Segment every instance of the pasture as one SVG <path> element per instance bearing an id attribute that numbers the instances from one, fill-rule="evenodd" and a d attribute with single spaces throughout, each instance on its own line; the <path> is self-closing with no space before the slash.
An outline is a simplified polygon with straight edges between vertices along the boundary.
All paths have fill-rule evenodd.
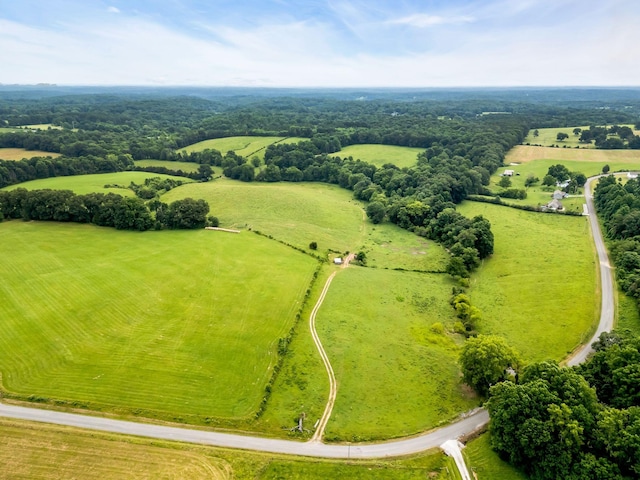
<path id="1" fill-rule="evenodd" d="M 574 148 L 577 146 L 588 149 L 595 149 L 594 143 L 579 143 L 580 134 L 576 135 L 573 133 L 574 127 L 562 127 L 560 128 L 539 128 L 537 138 L 534 134 L 535 129 L 531 129 L 522 143 L 534 145 L 540 145 L 548 147 L 552 145 L 559 145 L 561 149 L 565 145 L 569 148 Z M 570 137 L 562 141 L 557 141 L 557 135 L 559 132 L 566 133 Z M 589 129 L 589 126 L 579 126 L 578 128 L 585 130 Z M 633 129 L 634 125 L 630 124 L 625 126 L 627 126 Z M 638 135 L 638 131 L 633 132 Z"/>
<path id="2" fill-rule="evenodd" d="M 453 284 L 448 276 L 351 267 L 337 274 L 316 319 L 318 332 L 334 368 L 338 385 L 336 404 L 326 430 L 328 440 L 362 441 L 410 435 L 428 429 L 455 418 L 458 414 L 477 406 L 477 399 L 461 384 L 457 362 L 460 337 L 446 333 L 454 323 L 453 311 L 448 302 Z M 431 326 L 438 322 L 443 324 L 445 332 L 433 331 Z"/>
<path id="3" fill-rule="evenodd" d="M 483 313 L 479 327 L 480 332 L 501 335 L 530 362 L 551 359 L 560 361 L 579 345 L 588 339 L 599 316 L 599 298 L 597 293 L 595 253 L 586 217 L 578 217 L 530 212 L 485 203 L 465 202 L 457 207 L 459 212 L 467 216 L 483 215 L 490 220 L 495 238 L 494 254 L 472 276 L 469 292 L 472 301 Z"/>
<path id="4" fill-rule="evenodd" d="M 452 480 L 457 478 L 444 470 L 448 459 L 438 449 L 398 459 L 362 460 L 342 461 L 292 457 L 148 439 L 0 418 L 0 464 L 3 468 L 0 476 L 11 478 L 67 479 L 72 478 L 127 479 L 208 479 L 217 480 L 236 479 L 240 480 L 311 479 L 343 478 L 369 480 L 381 479 L 402 480 L 433 478 Z"/>
<path id="5" fill-rule="evenodd" d="M 392 164 L 401 168 L 416 165 L 418 153 L 424 152 L 425 149 L 420 148 L 396 146 L 376 144 L 362 144 L 360 145 L 352 145 L 345 147 L 341 150 L 333 155 L 343 158 L 351 157 L 376 165 L 378 168 L 385 164 Z"/>
<path id="6" fill-rule="evenodd" d="M 277 359 L 278 340 L 289 333 L 318 262 L 281 244 L 250 233 L 236 235 L 210 231 L 154 231 L 138 233 L 82 225 L 12 221 L 0 224 L 0 275 L 4 280 L 0 288 L 0 367 L 5 394 L 23 399 L 49 399 L 78 407 L 192 423 L 238 426 L 252 422 Z"/>
<path id="7" fill-rule="evenodd" d="M 184 172 L 190 173 L 197 172 L 200 164 L 189 162 L 180 162 L 176 161 L 158 160 L 148 159 L 146 160 L 138 160 L 134 162 L 137 167 L 162 167 L 173 170 L 181 170 Z"/>
<path id="8" fill-rule="evenodd" d="M 5 190 L 13 190 L 19 188 L 24 188 L 28 190 L 44 189 L 63 190 L 70 190 L 77 194 L 100 193 L 115 193 L 124 196 L 135 196 L 134 192 L 126 187 L 132 182 L 139 184 L 143 184 L 145 179 L 154 177 L 169 178 L 189 183 L 193 180 L 183 177 L 179 177 L 153 173 L 143 172 L 118 172 L 114 173 L 83 175 L 58 177 L 39 179 L 5 187 Z M 120 185 L 122 188 L 113 187 L 105 188 L 105 185 Z"/>
<path id="9" fill-rule="evenodd" d="M 352 199 L 351 192 L 338 187 L 315 183 L 246 183 L 224 179 L 206 183 L 192 183 L 173 190 L 162 196 L 162 201 L 169 203 L 186 197 L 201 198 L 207 201 L 211 207 L 211 212 L 219 218 L 220 225 L 229 228 L 250 228 L 272 236 L 277 239 L 307 249 L 310 242 L 316 241 L 321 252 L 331 248 L 338 251 L 353 250 L 363 236 L 365 219 L 361 204 Z"/>
<path id="10" fill-rule="evenodd" d="M 207 140 L 196 143 L 177 150 L 179 152 L 186 151 L 187 153 L 209 149 L 215 149 L 219 151 L 224 155 L 229 151 L 233 151 L 237 154 L 247 158 L 251 158 L 255 155 L 262 160 L 267 146 L 276 143 L 296 143 L 309 139 L 296 137 L 279 137 L 269 136 L 265 137 L 253 136 L 234 136 Z"/>
<path id="11" fill-rule="evenodd" d="M 48 152 L 37 150 L 27 150 L 23 148 L 0 148 L 0 159 L 3 160 L 17 161 L 37 157 L 51 157 L 53 158 L 58 157 L 62 154 L 52 152 Z"/>

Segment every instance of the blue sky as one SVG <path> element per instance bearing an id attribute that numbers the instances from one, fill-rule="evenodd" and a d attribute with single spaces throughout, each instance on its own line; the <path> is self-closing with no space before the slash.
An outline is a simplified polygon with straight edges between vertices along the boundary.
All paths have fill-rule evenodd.
<path id="1" fill-rule="evenodd" d="M 0 83 L 53 83 L 71 85 L 173 85 L 358 87 L 388 87 L 589 85 L 640 86 L 640 54 L 637 31 L 640 20 L 640 1 L 632 0 L 315 0 L 0 0 Z"/>

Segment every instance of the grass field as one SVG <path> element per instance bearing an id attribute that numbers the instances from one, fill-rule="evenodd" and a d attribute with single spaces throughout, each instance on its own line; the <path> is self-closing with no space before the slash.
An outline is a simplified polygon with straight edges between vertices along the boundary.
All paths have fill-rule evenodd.
<path id="1" fill-rule="evenodd" d="M 211 207 L 211 213 L 219 218 L 221 226 L 235 228 L 250 228 L 303 248 L 307 248 L 310 242 L 316 241 L 320 252 L 330 248 L 340 251 L 351 249 L 360 242 L 364 231 L 364 215 L 361 204 L 351 199 L 351 192 L 338 187 L 315 183 L 246 183 L 223 179 L 205 183 L 193 183 L 173 190 L 161 197 L 164 202 L 170 202 L 187 197 L 206 199 Z"/>
<path id="2" fill-rule="evenodd" d="M 143 172 L 118 172 L 113 173 L 56 177 L 29 181 L 7 187 L 4 190 L 13 190 L 19 188 L 24 188 L 30 190 L 43 189 L 66 190 L 71 190 L 77 194 L 100 193 L 115 193 L 124 196 L 135 196 L 134 192 L 126 187 L 132 182 L 138 184 L 142 184 L 146 178 L 158 177 L 165 178 L 172 178 L 189 184 L 193 180 L 183 177 L 179 177 L 153 173 Z M 105 185 L 119 185 L 125 188 L 104 188 Z"/>
<path id="3" fill-rule="evenodd" d="M 469 442 L 463 450 L 463 455 L 469 469 L 476 474 L 479 480 L 528 480 L 527 476 L 507 463 L 500 459 L 498 455 L 491 449 L 490 442 L 490 434 L 486 433 Z"/>
<path id="4" fill-rule="evenodd" d="M 327 439 L 358 441 L 409 435 L 438 425 L 477 405 L 477 400 L 467 394 L 460 381 L 456 360 L 458 352 L 458 340 L 444 333 L 434 333 L 430 327 L 438 321 L 450 328 L 453 323 L 453 312 L 448 302 L 452 284 L 446 275 L 422 274 L 350 267 L 337 275 L 317 317 L 317 328 L 335 372 L 338 384 L 337 399 L 326 433 Z"/>
<path id="5" fill-rule="evenodd" d="M 245 420 L 257 410 L 277 357 L 278 339 L 288 334 L 317 264 L 314 260 L 273 241 L 248 233 L 237 235 L 206 231 L 168 231 L 137 233 L 80 225 L 11 221 L 0 224 L 0 275 L 4 280 L 0 288 L 0 369 L 4 388 L 25 399 L 31 395 L 64 400 L 80 406 L 189 422 L 203 422 L 202 417 L 217 419 Z"/>
<path id="6" fill-rule="evenodd" d="M 422 479 L 454 480 L 444 469 L 448 459 L 437 449 L 419 455 L 398 459 L 336 461 L 295 458 L 271 454 L 264 454 L 124 436 L 0 418 L 0 477 L 57 480 L 76 478 L 114 479 L 210 479 L 215 480 L 232 479 L 245 480 L 266 479 L 340 479 L 344 478 L 368 480 L 387 479 L 395 480 Z"/>
<path id="7" fill-rule="evenodd" d="M 539 183 L 527 189 L 527 198 L 523 200 L 504 199 L 508 202 L 517 204 L 542 205 L 550 202 L 554 187 L 545 187 L 540 184 L 550 166 L 558 164 L 564 165 L 571 171 L 578 171 L 584 173 L 587 177 L 601 173 L 603 165 L 609 165 L 612 172 L 622 170 L 640 170 L 640 151 L 629 150 L 563 149 L 528 146 L 517 146 L 508 153 L 505 164 L 515 164 L 498 170 L 491 178 L 490 190 L 497 193 L 502 189 L 497 185 L 501 177 L 499 175 L 507 168 L 520 174 L 512 177 L 512 188 L 524 188 L 525 179 L 531 174 L 541 179 Z M 567 210 L 582 211 L 583 197 L 563 199 L 562 203 Z M 583 194 L 581 188 L 579 194 Z"/>
<path id="8" fill-rule="evenodd" d="M 134 162 L 136 166 L 141 167 L 162 167 L 173 170 L 181 170 L 184 172 L 197 172 L 200 164 L 189 162 L 179 162 L 175 161 L 159 160 L 148 159 L 146 160 L 139 160 Z"/>
<path id="9" fill-rule="evenodd" d="M 29 159 L 35 157 L 46 157 L 48 156 L 54 158 L 59 156 L 62 154 L 57 153 L 41 151 L 37 150 L 28 150 L 21 148 L 0 148 L 0 159 L 5 160 L 21 160 L 26 158 Z"/>
<path id="10" fill-rule="evenodd" d="M 268 137 L 246 136 L 236 136 L 234 137 L 229 137 L 206 140 L 190 145 L 178 150 L 179 152 L 186 151 L 189 153 L 195 151 L 201 151 L 205 149 L 215 149 L 219 151 L 224 155 L 229 151 L 233 151 L 237 154 L 247 158 L 257 157 L 263 160 L 266 147 L 274 143 L 296 143 L 309 139 L 296 137 Z"/>
<path id="11" fill-rule="evenodd" d="M 494 255 L 472 276 L 470 294 L 472 301 L 483 313 L 479 331 L 504 336 L 510 344 L 518 349 L 528 362 L 549 359 L 561 360 L 576 347 L 588 338 L 599 315 L 599 298 L 596 292 L 595 252 L 586 218 L 528 212 L 489 204 L 466 202 L 457 208 L 463 215 L 470 216 L 481 214 L 490 220 L 495 238 Z"/>
<path id="12" fill-rule="evenodd" d="M 542 128 L 538 129 L 538 137 L 533 136 L 535 129 L 531 129 L 523 142 L 526 144 L 548 146 L 559 145 L 561 149 L 564 145 L 573 148 L 577 146 L 581 148 L 595 149 L 595 145 L 593 143 L 587 144 L 579 142 L 580 135 L 575 135 L 573 131 L 575 127 L 563 127 L 561 128 Z M 570 137 L 563 141 L 557 141 L 557 134 L 561 132 L 568 134 Z M 589 129 L 589 126 L 578 126 L 583 130 Z M 633 129 L 633 125 L 632 124 L 626 125 Z M 633 132 L 638 135 L 638 131 Z"/>
<path id="13" fill-rule="evenodd" d="M 424 152 L 425 149 L 418 148 L 373 144 L 363 144 L 361 145 L 353 145 L 345 147 L 334 155 L 344 158 L 351 156 L 354 159 L 358 159 L 375 165 L 379 167 L 388 163 L 401 167 L 409 167 L 416 164 L 418 153 Z"/>

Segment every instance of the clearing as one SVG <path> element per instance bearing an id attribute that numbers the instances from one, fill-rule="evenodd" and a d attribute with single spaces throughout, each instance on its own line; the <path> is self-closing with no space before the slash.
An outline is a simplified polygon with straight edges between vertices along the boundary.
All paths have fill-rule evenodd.
<path id="1" fill-rule="evenodd" d="M 400 168 L 412 166 L 416 164 L 418 154 L 426 150 L 421 148 L 396 146 L 377 144 L 360 144 L 345 147 L 341 150 L 332 155 L 343 158 L 352 157 L 375 165 L 379 168 L 385 164 L 393 164 Z"/>
<path id="2" fill-rule="evenodd" d="M 196 151 L 201 151 L 205 149 L 215 149 L 219 151 L 224 155 L 229 151 L 233 151 L 237 154 L 249 159 L 256 156 L 262 160 L 267 146 L 276 143 L 295 143 L 310 140 L 306 138 L 294 137 L 281 137 L 269 136 L 265 137 L 251 136 L 235 136 L 206 140 L 176 150 L 179 152 L 185 151 L 188 153 Z"/>
<path id="3" fill-rule="evenodd" d="M 184 172 L 190 173 L 197 172 L 200 164 L 189 162 L 185 162 L 162 160 L 147 159 L 145 160 L 138 160 L 134 162 L 137 167 L 162 167 L 173 170 L 181 170 Z"/>

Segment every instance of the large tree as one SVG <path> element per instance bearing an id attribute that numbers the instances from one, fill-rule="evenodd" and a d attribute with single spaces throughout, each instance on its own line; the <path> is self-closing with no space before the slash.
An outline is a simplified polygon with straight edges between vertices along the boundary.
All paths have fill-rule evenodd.
<path id="1" fill-rule="evenodd" d="M 482 395 L 487 395 L 490 387 L 509 378 L 520 370 L 521 362 L 518 352 L 507 344 L 503 338 L 495 335 L 480 335 L 476 337 L 468 339 L 462 349 L 460 360 L 464 381 Z"/>

